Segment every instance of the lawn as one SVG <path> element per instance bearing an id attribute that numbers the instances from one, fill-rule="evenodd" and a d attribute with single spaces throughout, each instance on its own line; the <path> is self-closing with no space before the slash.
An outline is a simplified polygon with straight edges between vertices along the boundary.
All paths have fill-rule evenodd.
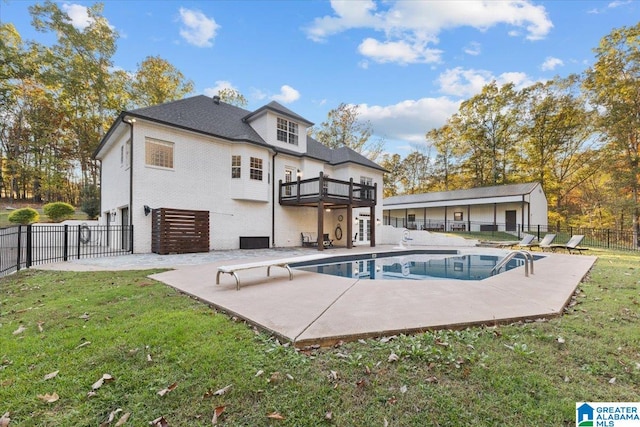
<path id="1" fill-rule="evenodd" d="M 638 331 L 640 291 L 637 254 L 597 251 L 600 258 L 562 317 L 503 326 L 492 326 L 357 341 L 330 348 L 295 349 L 146 276 L 155 271 L 89 273 L 24 271 L 0 280 L 0 417 L 7 412 L 8 426 L 147 426 L 156 419 L 156 425 L 181 426 L 331 426 L 407 426 L 530 425 L 575 426 L 575 403 L 581 401 L 637 401 L 640 394 L 640 338 Z"/>

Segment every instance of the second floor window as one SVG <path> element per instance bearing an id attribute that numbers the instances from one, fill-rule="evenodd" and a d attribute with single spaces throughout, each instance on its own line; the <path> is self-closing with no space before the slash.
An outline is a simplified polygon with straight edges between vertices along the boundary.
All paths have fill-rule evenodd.
<path id="1" fill-rule="evenodd" d="M 281 118 L 277 118 L 277 137 L 278 141 L 280 141 L 295 145 L 298 145 L 298 124 Z"/>
<path id="2" fill-rule="evenodd" d="M 145 162 L 147 165 L 173 169 L 174 165 L 174 147 L 172 143 L 155 140 L 147 139 L 145 146 Z"/>
<path id="3" fill-rule="evenodd" d="M 263 163 L 262 159 L 251 157 L 250 160 L 250 179 L 254 180 L 258 180 L 262 181 L 263 179 Z"/>
<path id="4" fill-rule="evenodd" d="M 231 174 L 233 179 L 234 178 L 241 178 L 241 156 L 237 155 L 232 155 Z"/>

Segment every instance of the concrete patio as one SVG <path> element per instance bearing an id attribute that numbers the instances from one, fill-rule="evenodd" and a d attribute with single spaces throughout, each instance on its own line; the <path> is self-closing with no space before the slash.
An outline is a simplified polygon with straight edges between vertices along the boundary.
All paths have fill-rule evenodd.
<path id="1" fill-rule="evenodd" d="M 271 269 L 271 277 L 266 277 L 266 267 L 238 272 L 243 287 L 237 292 L 234 277 L 222 275 L 220 285 L 214 285 L 218 266 L 245 263 L 246 259 L 231 260 L 227 259 L 198 265 L 182 265 L 173 270 L 150 276 L 229 314 L 236 316 L 299 346 L 314 344 L 328 345 L 336 341 L 444 328 L 461 328 L 469 325 L 502 323 L 525 319 L 534 319 L 560 315 L 581 281 L 598 258 L 593 256 L 546 253 L 546 257 L 535 262 L 535 274 L 525 277 L 523 266 L 481 281 L 439 280 L 422 280 L 414 281 L 352 279 L 294 270 L 294 279 L 290 282 L 287 270 L 277 268 Z M 327 252 L 326 256 L 371 252 L 388 252 L 394 248 L 382 246 L 374 248 L 335 249 Z M 504 254 L 508 251 L 489 248 L 459 248 L 461 254 Z M 282 254 L 265 252 L 263 256 L 250 261 L 282 258 Z"/>

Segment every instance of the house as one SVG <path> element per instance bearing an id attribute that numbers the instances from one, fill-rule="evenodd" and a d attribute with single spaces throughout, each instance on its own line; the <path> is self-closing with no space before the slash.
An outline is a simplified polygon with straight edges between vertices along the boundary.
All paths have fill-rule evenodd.
<path id="1" fill-rule="evenodd" d="M 449 191 L 396 196 L 383 199 L 383 213 L 385 225 L 433 231 L 501 231 L 514 232 L 533 229 L 539 226 L 545 231 L 547 227 L 547 200 L 541 185 L 536 182 L 531 183 L 515 184 Z"/>
<path id="2" fill-rule="evenodd" d="M 202 212 L 208 221 L 208 249 L 235 249 L 243 247 L 284 247 L 301 245 L 301 233 L 310 232 L 315 236 L 326 236 L 336 245 L 351 247 L 356 232 L 358 242 L 375 245 L 375 218 L 382 218 L 382 184 L 383 168 L 349 148 L 329 149 L 306 134 L 314 124 L 276 102 L 271 102 L 252 112 L 223 102 L 216 95 L 212 98 L 201 95 L 163 104 L 120 113 L 93 154 L 101 165 L 101 224 L 134 227 L 134 233 L 123 232 L 121 239 L 110 244 L 129 245 L 134 253 L 151 252 L 158 231 L 152 224 L 157 213 L 169 209 Z"/>

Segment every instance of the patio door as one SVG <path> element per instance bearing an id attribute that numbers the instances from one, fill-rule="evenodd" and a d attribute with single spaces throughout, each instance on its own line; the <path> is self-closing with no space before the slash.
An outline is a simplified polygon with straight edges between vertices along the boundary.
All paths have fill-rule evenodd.
<path id="1" fill-rule="evenodd" d="M 357 242 L 366 242 L 370 241 L 370 227 L 371 223 L 370 218 L 360 217 L 358 220 L 358 233 Z"/>
<path id="2" fill-rule="evenodd" d="M 517 211 L 513 210 L 509 210 L 505 211 L 505 227 L 506 231 L 516 231 L 517 229 Z"/>

